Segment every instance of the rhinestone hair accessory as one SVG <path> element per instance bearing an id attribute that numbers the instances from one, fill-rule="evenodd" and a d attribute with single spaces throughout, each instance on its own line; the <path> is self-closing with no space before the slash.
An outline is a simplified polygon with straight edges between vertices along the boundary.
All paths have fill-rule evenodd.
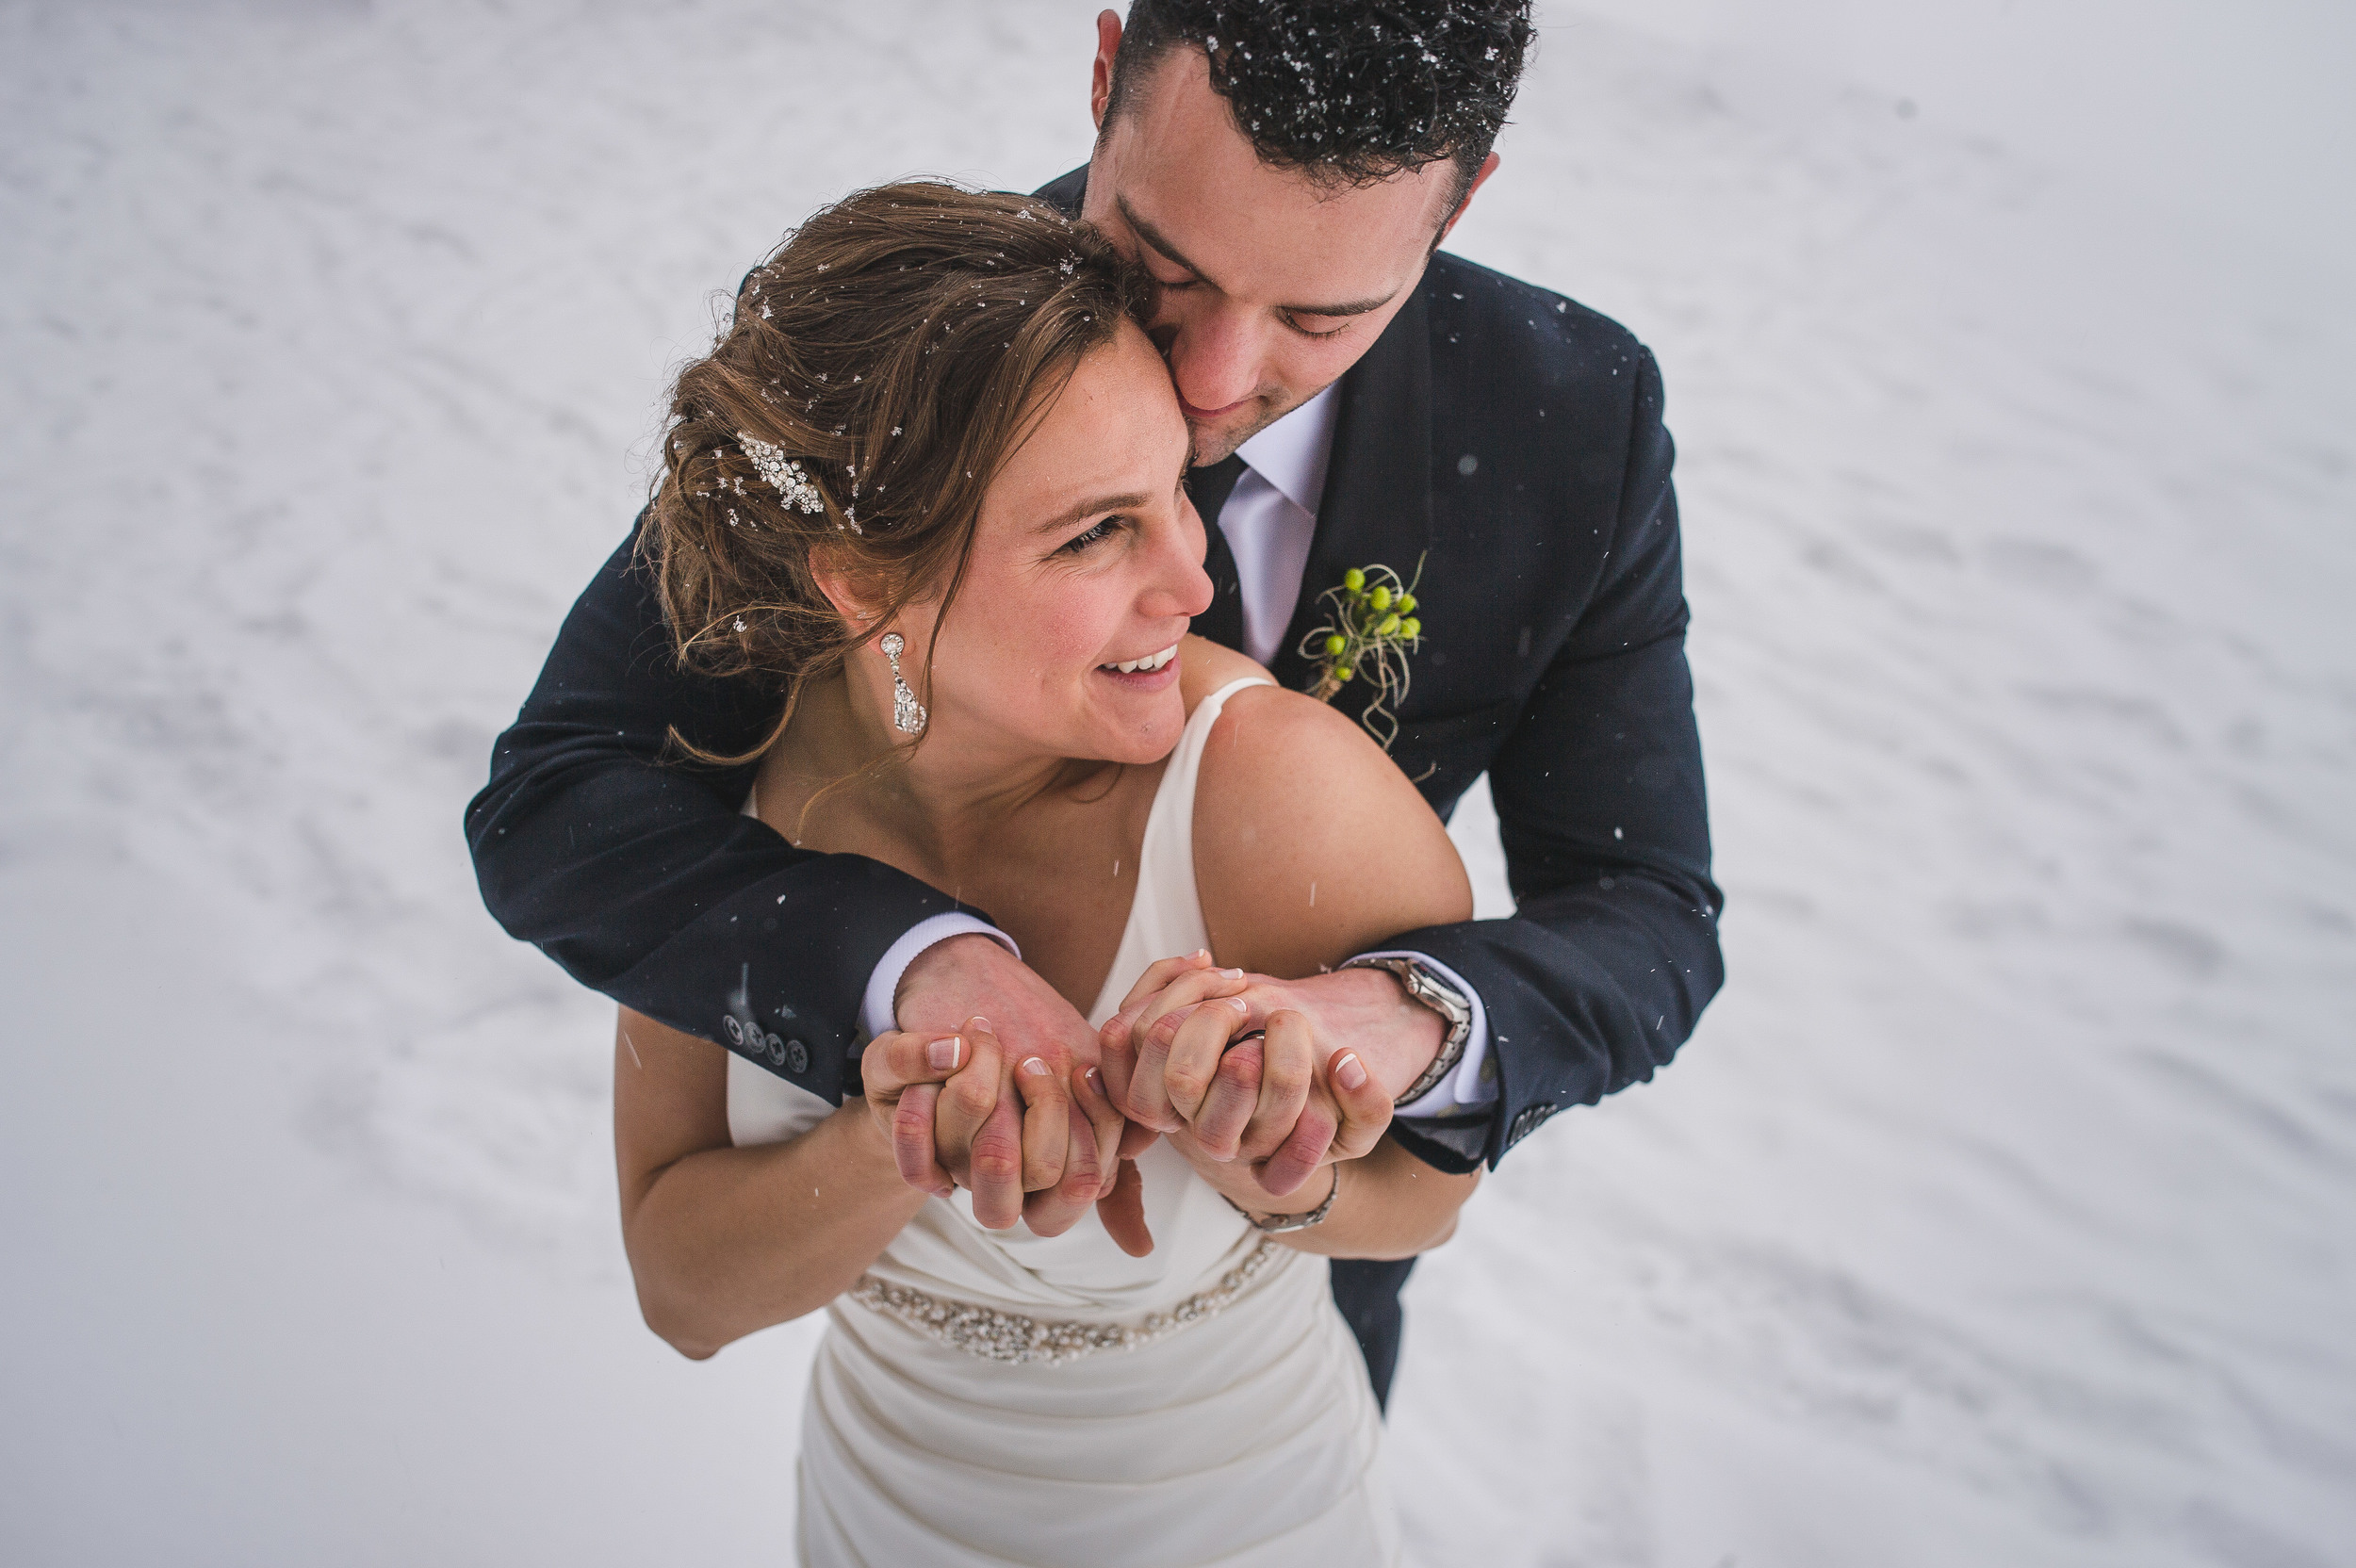
<path id="1" fill-rule="evenodd" d="M 760 477 L 777 490 L 785 505 L 810 515 L 823 514 L 825 508 L 824 498 L 797 461 L 790 460 L 781 448 L 739 431 L 736 437 Z"/>
<path id="2" fill-rule="evenodd" d="M 899 659 L 907 645 L 900 633 L 887 632 L 878 644 L 891 664 L 894 687 L 893 725 L 903 733 L 915 734 L 924 729 L 928 717 L 927 711 L 903 677 Z"/>

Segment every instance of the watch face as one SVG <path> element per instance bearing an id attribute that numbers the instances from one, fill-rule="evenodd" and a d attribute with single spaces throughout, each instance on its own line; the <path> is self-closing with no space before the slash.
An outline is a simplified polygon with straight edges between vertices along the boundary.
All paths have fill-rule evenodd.
<path id="1" fill-rule="evenodd" d="M 1467 1002 L 1451 988 L 1418 968 L 1415 972 L 1418 983 L 1415 988 L 1419 999 L 1425 1000 L 1448 1016 L 1453 1024 L 1469 1021 L 1469 1007 Z"/>

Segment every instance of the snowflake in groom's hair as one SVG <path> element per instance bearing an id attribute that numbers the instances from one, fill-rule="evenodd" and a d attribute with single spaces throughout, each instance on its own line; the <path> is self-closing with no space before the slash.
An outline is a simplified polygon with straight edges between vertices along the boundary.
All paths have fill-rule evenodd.
<path id="1" fill-rule="evenodd" d="M 1199 46 L 1208 58 L 1211 87 L 1230 103 L 1236 121 L 1264 160 L 1344 183 L 1364 184 L 1445 159 L 1456 160 L 1469 180 L 1504 122 L 1533 33 L 1527 0 L 1134 0 L 1117 61 L 1108 124 L 1159 57 L 1176 43 Z"/>

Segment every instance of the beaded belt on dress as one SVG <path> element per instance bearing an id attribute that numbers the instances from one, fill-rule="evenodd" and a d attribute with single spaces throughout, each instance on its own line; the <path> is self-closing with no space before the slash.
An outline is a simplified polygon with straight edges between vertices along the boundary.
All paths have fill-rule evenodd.
<path id="1" fill-rule="evenodd" d="M 1133 1324 L 1046 1320 L 942 1298 L 865 1275 L 847 1294 L 848 1298 L 946 1346 L 988 1360 L 1008 1363 L 1061 1363 L 1106 1350 L 1137 1348 L 1220 1313 L 1240 1296 L 1245 1285 L 1275 1258 L 1279 1245 L 1265 1238 L 1211 1288 L 1186 1298 L 1166 1312 L 1153 1314 Z"/>

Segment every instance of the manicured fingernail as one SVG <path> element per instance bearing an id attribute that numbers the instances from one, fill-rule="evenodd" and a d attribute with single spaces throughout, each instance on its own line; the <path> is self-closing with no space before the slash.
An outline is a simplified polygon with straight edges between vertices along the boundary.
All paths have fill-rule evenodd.
<path id="1" fill-rule="evenodd" d="M 1047 1074 L 1051 1070 L 1041 1057 L 1033 1056 L 1023 1060 L 1021 1065 L 1021 1070 L 1027 1075 L 1035 1076 Z"/>
<path id="2" fill-rule="evenodd" d="M 1345 1054 L 1334 1065 L 1334 1076 L 1345 1089 L 1354 1092 L 1366 1082 L 1367 1072 L 1354 1054 Z"/>
<path id="3" fill-rule="evenodd" d="M 962 1040 L 960 1037 L 953 1036 L 931 1041 L 927 1047 L 927 1060 L 931 1068 L 940 1070 L 952 1070 L 958 1066 L 961 1056 Z"/>
<path id="4" fill-rule="evenodd" d="M 1104 1092 L 1103 1081 L 1099 1070 L 1093 1067 L 1086 1069 L 1085 1077 L 1090 1087 L 1100 1093 Z"/>
<path id="5" fill-rule="evenodd" d="M 1223 999 L 1239 1013 L 1248 1015 L 1250 1010 L 1250 1004 L 1245 999 L 1239 997 Z"/>
<path id="6" fill-rule="evenodd" d="M 973 1015 L 969 1021 L 969 1027 L 976 1031 L 988 1031 L 991 1029 L 990 1021 L 987 1018 L 980 1015 Z"/>
<path id="7" fill-rule="evenodd" d="M 1222 976 L 1231 979 L 1243 977 L 1244 972 L 1239 968 L 1228 968 L 1219 971 Z"/>
<path id="8" fill-rule="evenodd" d="M 1212 956 L 1207 949 L 1198 949 L 1190 956 L 1195 959 L 1207 962 Z"/>

